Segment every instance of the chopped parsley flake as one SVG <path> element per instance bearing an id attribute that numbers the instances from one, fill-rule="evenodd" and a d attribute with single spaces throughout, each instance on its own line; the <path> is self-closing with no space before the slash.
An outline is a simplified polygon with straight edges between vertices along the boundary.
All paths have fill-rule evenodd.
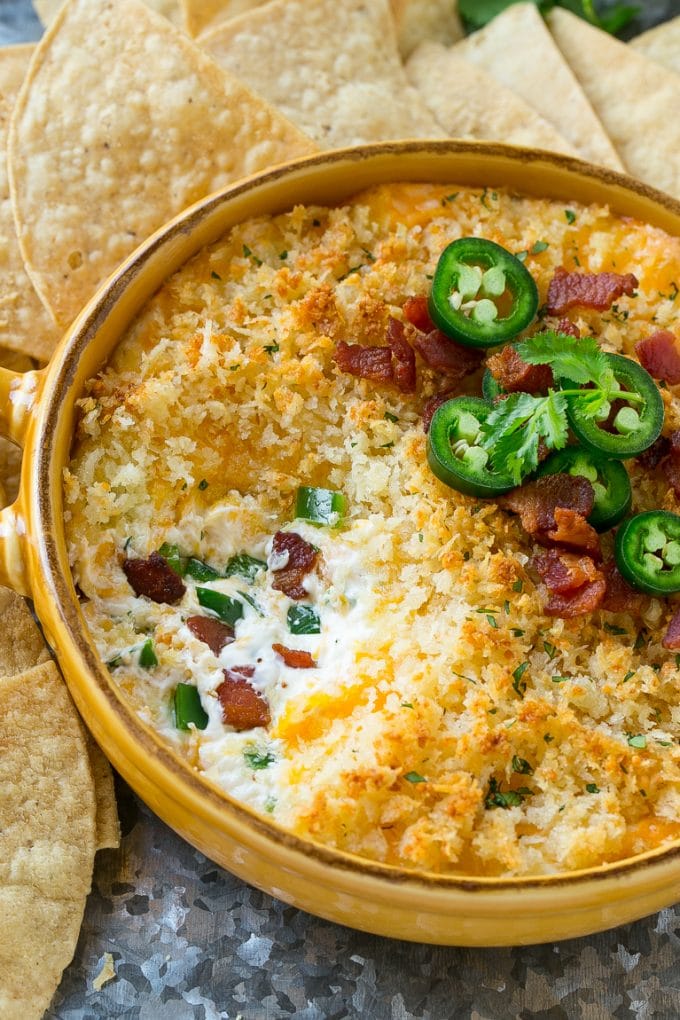
<path id="1" fill-rule="evenodd" d="M 520 593 L 523 591 L 523 582 L 521 579 L 514 582 L 511 589 L 515 592 Z"/>
<path id="2" fill-rule="evenodd" d="M 526 775 L 532 775 L 534 771 L 533 767 L 527 760 L 515 755 L 512 757 L 512 768 L 515 773 Z"/>
<path id="3" fill-rule="evenodd" d="M 536 255 L 541 253 L 548 249 L 549 243 L 542 240 L 537 240 L 534 244 L 530 250 L 529 254 Z"/>
<path id="4" fill-rule="evenodd" d="M 274 343 L 269 345 L 264 346 L 263 350 L 270 355 L 279 352 L 280 348 L 279 343 Z"/>
<path id="5" fill-rule="evenodd" d="M 608 623 L 604 623 L 604 630 L 608 633 L 618 636 L 623 636 L 628 634 L 626 629 Z"/>
<path id="6" fill-rule="evenodd" d="M 576 221 L 576 214 L 573 210 L 569 209 L 565 209 L 564 212 L 565 218 L 568 224 L 571 225 Z"/>
<path id="7" fill-rule="evenodd" d="M 588 793 L 592 794 L 596 794 L 601 792 L 599 787 L 594 783 L 588 783 L 585 788 Z"/>
<path id="8" fill-rule="evenodd" d="M 413 784 L 425 783 L 428 781 L 421 775 L 415 771 L 410 771 L 404 775 L 404 779 L 409 782 Z"/>
<path id="9" fill-rule="evenodd" d="M 203 479 L 199 482 L 198 487 L 199 491 L 203 491 L 208 488 L 209 484 L 207 480 Z"/>
<path id="10" fill-rule="evenodd" d="M 523 698 L 527 688 L 526 681 L 522 679 L 524 674 L 529 666 L 529 662 L 525 661 L 518 666 L 513 672 L 513 688 L 521 699 Z"/>
<path id="11" fill-rule="evenodd" d="M 627 741 L 630 746 L 639 749 L 645 749 L 647 745 L 647 740 L 645 734 L 639 734 L 635 735 L 631 734 L 627 734 Z"/>
<path id="12" fill-rule="evenodd" d="M 544 640 L 543 645 L 545 651 L 548 656 L 549 660 L 553 660 L 557 653 L 556 646 Z"/>
<path id="13" fill-rule="evenodd" d="M 501 791 L 502 783 L 492 777 L 489 782 L 489 787 L 484 802 L 486 810 L 489 810 L 497 808 L 508 809 L 522 804 L 526 797 L 531 795 L 533 791 L 526 787 L 521 787 L 516 790 Z"/>
<path id="14" fill-rule="evenodd" d="M 259 749 L 254 746 L 248 746 L 243 751 L 243 757 L 250 768 L 257 771 L 267 768 L 276 761 L 274 754 L 267 750 L 263 750 Z"/>
<path id="15" fill-rule="evenodd" d="M 396 424 L 399 420 L 397 416 L 386 410 L 384 414 L 384 419 L 389 421 Z"/>

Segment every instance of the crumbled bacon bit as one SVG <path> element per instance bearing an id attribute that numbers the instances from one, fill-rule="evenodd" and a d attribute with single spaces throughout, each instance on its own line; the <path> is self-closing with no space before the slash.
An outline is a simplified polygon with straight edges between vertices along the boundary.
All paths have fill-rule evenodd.
<path id="1" fill-rule="evenodd" d="M 600 606 L 605 595 L 606 582 L 600 574 L 597 579 L 587 583 L 580 588 L 563 594 L 553 593 L 543 609 L 546 615 L 568 619 L 591 613 Z"/>
<path id="2" fill-rule="evenodd" d="M 556 544 L 577 550 L 583 550 L 596 559 L 601 559 L 600 541 L 598 533 L 587 521 L 583 515 L 570 508 L 557 506 L 554 511 L 555 527 L 547 531 L 545 537 Z"/>
<path id="3" fill-rule="evenodd" d="M 591 557 L 584 555 L 579 555 L 556 549 L 550 549 L 534 557 L 533 564 L 546 586 L 551 592 L 562 594 L 575 591 L 587 583 L 597 580 L 601 575 Z"/>
<path id="4" fill-rule="evenodd" d="M 673 490 L 676 497 L 680 499 L 680 457 L 670 454 L 663 463 L 662 467 L 665 478 Z"/>
<path id="5" fill-rule="evenodd" d="M 333 358 L 340 370 L 360 378 L 381 382 L 393 382 L 392 352 L 389 347 L 366 346 L 339 341 L 336 346 Z"/>
<path id="6" fill-rule="evenodd" d="M 585 519 L 592 511 L 594 500 L 593 488 L 589 481 L 583 477 L 559 473 L 545 476 L 512 491 L 499 499 L 499 505 L 503 508 L 519 514 L 522 526 L 530 535 L 549 532 L 557 527 L 555 512 L 558 507 L 572 510 Z"/>
<path id="7" fill-rule="evenodd" d="M 399 389 L 405 393 L 414 393 L 416 388 L 416 363 L 415 354 L 411 346 L 406 339 L 404 326 L 401 322 L 390 316 L 387 327 L 387 340 L 393 356 L 393 368 L 394 380 Z"/>
<path id="8" fill-rule="evenodd" d="M 157 603 L 174 604 L 181 600 L 186 590 L 184 583 L 169 565 L 166 559 L 157 552 L 152 552 L 148 559 L 128 558 L 122 561 L 122 568 L 126 575 L 128 582 L 138 596 L 145 596 Z"/>
<path id="9" fill-rule="evenodd" d="M 593 274 L 589 273 L 569 272 L 560 266 L 556 271 L 549 285 L 547 299 L 547 313 L 553 315 L 560 315 L 575 306 L 591 308 L 600 311 L 608 310 L 615 299 L 623 295 L 632 295 L 638 286 L 638 279 L 632 274 L 622 274 L 607 272 Z"/>
<path id="10" fill-rule="evenodd" d="M 428 432 L 435 412 L 442 404 L 453 398 L 455 391 L 446 391 L 446 392 L 435 395 L 428 400 L 424 406 L 422 412 L 422 421 L 424 432 Z"/>
<path id="11" fill-rule="evenodd" d="M 671 619 L 667 628 L 666 633 L 662 641 L 663 647 L 672 650 L 680 649 L 680 608 L 678 608 Z"/>
<path id="12" fill-rule="evenodd" d="M 659 330 L 646 339 L 639 341 L 635 344 L 635 350 L 641 364 L 655 379 L 664 380 L 672 386 L 680 382 L 680 353 L 677 340 L 674 334 L 666 330 Z"/>
<path id="13" fill-rule="evenodd" d="M 549 365 L 531 365 L 525 362 L 513 347 L 508 345 L 487 359 L 487 366 L 494 378 L 505 392 L 509 393 L 522 392 L 533 393 L 546 392 L 554 383 L 553 375 Z"/>
<path id="14" fill-rule="evenodd" d="M 624 612 L 637 613 L 641 610 L 642 602 L 642 597 L 641 593 L 632 588 L 618 570 L 615 561 L 611 560 L 603 564 L 601 568 L 606 582 L 606 594 L 602 604 L 603 609 L 612 612 L 620 613 Z"/>
<path id="15" fill-rule="evenodd" d="M 231 626 L 213 617 L 201 616 L 192 616 L 186 620 L 187 625 L 195 637 L 209 646 L 217 657 L 223 648 L 234 641 L 235 637 L 234 630 Z"/>
<path id="16" fill-rule="evenodd" d="M 449 380 L 459 381 L 478 369 L 484 356 L 482 351 L 459 344 L 436 328 L 427 333 L 418 333 L 412 338 L 414 346 L 427 365 L 432 369 L 447 376 Z"/>
<path id="17" fill-rule="evenodd" d="M 430 317 L 428 307 L 428 300 L 426 296 L 421 295 L 412 297 L 407 299 L 403 307 L 403 313 L 406 320 L 419 330 L 426 333 L 432 332 L 435 328 Z"/>
<path id="18" fill-rule="evenodd" d="M 315 547 L 293 532 L 278 532 L 274 536 L 272 550 L 275 557 L 282 557 L 288 554 L 286 565 L 273 570 L 274 579 L 271 586 L 276 590 L 281 591 L 293 600 L 301 600 L 308 597 L 308 593 L 302 584 L 304 577 L 313 570 L 317 562 L 319 554 Z"/>
<path id="19" fill-rule="evenodd" d="M 557 324 L 556 331 L 565 334 L 570 335 L 576 339 L 580 339 L 581 335 L 579 327 L 577 325 L 567 318 L 561 318 Z"/>
<path id="20" fill-rule="evenodd" d="M 249 682 L 254 675 L 254 666 L 236 666 L 222 670 L 225 678 L 215 691 L 221 704 L 224 723 L 239 731 L 270 725 L 271 717 L 268 702 Z"/>
<path id="21" fill-rule="evenodd" d="M 302 650 L 290 649 L 281 644 L 275 643 L 272 646 L 273 650 L 281 657 L 286 665 L 292 668 L 314 668 L 317 664 L 309 652 Z"/>
<path id="22" fill-rule="evenodd" d="M 645 470 L 651 470 L 657 467 L 661 462 L 671 451 L 671 445 L 670 441 L 667 437 L 661 436 L 635 459 Z"/>

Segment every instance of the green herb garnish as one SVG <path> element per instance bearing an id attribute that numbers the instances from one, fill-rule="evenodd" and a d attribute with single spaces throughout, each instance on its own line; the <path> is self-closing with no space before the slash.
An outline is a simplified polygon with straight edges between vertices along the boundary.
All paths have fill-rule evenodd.
<path id="1" fill-rule="evenodd" d="M 404 775 L 404 779 L 412 784 L 425 783 L 428 781 L 421 775 L 415 771 L 410 771 Z"/>
<path id="2" fill-rule="evenodd" d="M 624 3 L 608 4 L 607 12 L 601 15 L 597 13 L 593 0 L 533 0 L 541 14 L 545 15 L 554 7 L 563 7 L 599 28 L 611 34 L 615 35 L 622 31 L 639 13 L 642 8 Z M 483 27 L 518 0 L 459 0 L 458 9 L 466 28 L 473 31 Z"/>
<path id="3" fill-rule="evenodd" d="M 627 741 L 630 746 L 639 749 L 645 749 L 647 745 L 647 740 L 645 734 L 639 734 L 635 735 L 631 734 L 627 734 Z"/>
<path id="4" fill-rule="evenodd" d="M 522 787 L 516 790 L 501 791 L 502 783 L 492 777 L 489 781 L 489 787 L 484 802 L 486 810 L 497 808 L 508 809 L 512 807 L 521 805 L 527 796 L 531 795 L 533 791 L 526 787 Z"/>
<path id="5" fill-rule="evenodd" d="M 512 768 L 515 773 L 527 775 L 532 775 L 534 771 L 533 767 L 527 760 L 515 755 L 512 757 Z"/>
<path id="6" fill-rule="evenodd" d="M 271 751 L 259 749 L 252 745 L 247 747 L 243 751 L 243 757 L 250 768 L 256 771 L 262 770 L 268 767 L 276 761 L 275 755 Z"/>
<path id="7" fill-rule="evenodd" d="M 592 794 L 596 794 L 600 792 L 600 788 L 594 783 L 588 783 L 585 788 L 588 793 Z"/>
<path id="8" fill-rule="evenodd" d="M 529 662 L 525 661 L 518 666 L 513 672 L 513 688 L 521 699 L 523 698 L 527 688 L 527 683 L 522 678 L 529 666 Z"/>

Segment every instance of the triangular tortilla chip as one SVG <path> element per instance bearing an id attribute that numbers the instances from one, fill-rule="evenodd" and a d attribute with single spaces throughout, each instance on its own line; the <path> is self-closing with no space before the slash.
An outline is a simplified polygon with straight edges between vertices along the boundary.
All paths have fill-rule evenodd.
<path id="1" fill-rule="evenodd" d="M 7 140 L 10 118 L 33 53 L 34 47 L 29 44 L 0 48 L 0 278 L 2 285 L 0 292 L 0 346 L 28 354 L 45 362 L 53 351 L 60 334 L 36 293 L 25 269 L 16 234 L 11 202 L 6 160 Z"/>
<path id="2" fill-rule="evenodd" d="M 197 36 L 232 18 L 247 12 L 263 4 L 266 0 L 180 0 L 183 8 L 184 20 L 188 33 L 193 36 Z"/>
<path id="3" fill-rule="evenodd" d="M 316 150 L 313 144 L 287 120 L 223 71 L 166 20 L 134 0 L 68 0 L 39 45 L 16 106 L 10 140 L 10 175 L 14 210 L 23 257 L 37 291 L 59 325 L 67 326 L 104 280 L 141 241 L 192 202 L 248 174 Z"/>
<path id="4" fill-rule="evenodd" d="M 507 88 L 511 89 L 539 113 L 586 159 L 619 170 L 623 169 L 621 161 L 597 116 L 572 72 L 552 40 L 541 16 L 533 3 L 513 4 L 480 31 L 473 34 L 455 47 L 457 54 L 485 70 Z"/>
<path id="5" fill-rule="evenodd" d="M 464 31 L 458 14 L 457 3 L 453 0 L 390 0 L 396 24 L 399 48 L 403 57 L 407 57 L 423 41 L 434 41 L 444 45 L 449 45 L 464 37 Z"/>
<path id="6" fill-rule="evenodd" d="M 568 61 L 621 156 L 628 171 L 642 180 L 680 198 L 680 121 L 677 116 L 680 105 L 680 76 L 654 63 L 624 44 L 565 10 L 556 9 L 548 16 L 548 23 L 557 44 Z"/>
<path id="7" fill-rule="evenodd" d="M 655 62 L 662 65 L 675 72 L 680 74 L 680 16 L 679 16 L 652 29 L 633 39 L 629 45 L 642 55 Z"/>
<path id="8" fill-rule="evenodd" d="M 0 679 L 0 910 L 6 922 L 0 927 L 0 1017 L 40 1018 L 48 1006 L 63 971 L 72 958 L 82 922 L 86 898 L 90 888 L 95 848 L 95 799 L 83 731 L 64 683 L 53 663 L 49 662 L 16 676 Z"/>
<path id="9" fill-rule="evenodd" d="M 443 132 L 407 79 L 398 54 L 395 30 L 387 0 L 346 0 L 341 5 L 334 0 L 277 0 L 224 24 L 200 39 L 201 45 L 227 70 L 239 76 L 326 148 L 353 144 L 412 137 L 442 137 Z"/>
<path id="10" fill-rule="evenodd" d="M 467 139 L 479 139 L 505 142 L 575 155 L 573 148 L 554 128 L 520 98 L 483 71 L 456 55 L 456 51 L 434 43 L 422 43 L 411 56 L 406 65 L 407 73 L 438 121 L 451 136 Z"/>
<path id="11" fill-rule="evenodd" d="M 147 5 L 168 19 L 179 27 L 184 27 L 184 19 L 181 7 L 181 0 L 143 0 Z M 43 25 L 48 26 L 54 18 L 65 0 L 33 0 L 33 4 Z"/>

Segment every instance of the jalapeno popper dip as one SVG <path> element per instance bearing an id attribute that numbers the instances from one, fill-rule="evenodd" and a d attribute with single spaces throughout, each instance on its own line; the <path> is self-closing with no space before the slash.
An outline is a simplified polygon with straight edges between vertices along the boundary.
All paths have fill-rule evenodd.
<path id="1" fill-rule="evenodd" d="M 680 459 L 679 240 L 601 207 L 534 199 L 488 189 L 397 184 L 371 189 L 340 208 L 305 207 L 244 223 L 182 268 L 151 299 L 81 401 L 73 457 L 64 479 L 70 558 L 89 627 L 113 678 L 141 716 L 214 784 L 297 834 L 381 862 L 442 872 L 488 875 L 537 874 L 584 868 L 680 839 L 680 612 Z"/>

